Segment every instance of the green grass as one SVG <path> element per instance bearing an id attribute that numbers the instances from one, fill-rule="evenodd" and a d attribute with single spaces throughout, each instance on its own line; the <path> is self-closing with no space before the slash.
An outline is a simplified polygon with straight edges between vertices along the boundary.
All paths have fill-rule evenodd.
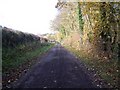
<path id="1" fill-rule="evenodd" d="M 75 49 L 68 46 L 65 46 L 66 48 L 72 52 L 78 57 L 79 57 L 82 62 L 86 64 L 88 68 L 91 68 L 97 71 L 97 74 L 101 76 L 100 77 L 109 83 L 114 87 L 118 87 L 118 83 L 117 85 L 118 79 L 118 59 L 116 58 L 117 59 L 114 58 L 108 61 L 104 60 L 101 60 L 95 57 L 88 55 L 85 53 L 81 51 Z"/>
<path id="2" fill-rule="evenodd" d="M 27 70 L 28 70 L 37 62 L 37 58 L 44 54 L 45 53 L 51 48 L 55 45 L 54 44 L 46 43 L 43 44 L 34 42 L 32 43 L 28 43 L 21 45 L 19 45 L 14 48 L 4 48 L 3 46 L 2 51 L 2 83 L 3 87 L 5 87 L 9 86 L 10 83 L 15 81 L 21 77 L 23 71 L 24 74 Z M 9 81 L 11 82 L 8 82 Z"/>
<path id="3" fill-rule="evenodd" d="M 24 44 L 22 49 L 21 46 L 21 45 L 15 48 L 3 48 L 2 51 L 2 59 L 3 73 L 8 71 L 12 68 L 16 68 L 27 62 L 32 59 L 38 56 L 39 56 L 49 50 L 53 45 L 54 44 L 46 44 L 48 45 L 44 44 L 45 45 L 35 44 L 36 43 L 33 44 L 24 46 Z"/>

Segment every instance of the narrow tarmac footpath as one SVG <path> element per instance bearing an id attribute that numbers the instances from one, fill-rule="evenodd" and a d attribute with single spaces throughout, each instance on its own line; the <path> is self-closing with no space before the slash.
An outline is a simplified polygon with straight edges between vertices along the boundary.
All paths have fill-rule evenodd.
<path id="1" fill-rule="evenodd" d="M 95 85 L 93 85 L 91 80 L 89 79 L 88 74 L 87 76 L 79 65 L 79 62 L 74 55 L 73 55 L 68 51 L 61 46 L 62 45 L 57 44 L 43 57 L 22 77 L 13 85 L 13 88 L 95 88 Z"/>

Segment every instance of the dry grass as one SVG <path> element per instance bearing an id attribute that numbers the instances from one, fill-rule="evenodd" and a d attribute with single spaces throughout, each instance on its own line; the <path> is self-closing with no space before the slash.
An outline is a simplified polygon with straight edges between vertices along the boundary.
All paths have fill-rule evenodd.
<path id="1" fill-rule="evenodd" d="M 103 58 L 99 57 L 96 53 L 96 55 L 91 52 L 90 52 L 83 50 L 76 50 L 76 49 L 69 46 L 65 46 L 65 47 L 76 55 L 76 56 L 80 58 L 81 61 L 82 59 L 82 62 L 86 64 L 88 68 L 91 68 L 95 70 L 96 71 L 96 75 L 97 74 L 108 83 L 109 86 L 114 88 L 118 88 L 118 76 L 119 72 L 118 67 L 118 59 L 113 58 L 112 57 L 109 61 L 107 57 L 101 57 Z"/>

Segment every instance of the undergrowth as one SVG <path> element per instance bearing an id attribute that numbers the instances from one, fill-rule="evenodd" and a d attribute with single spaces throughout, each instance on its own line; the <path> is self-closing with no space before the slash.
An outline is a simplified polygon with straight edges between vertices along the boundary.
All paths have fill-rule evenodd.
<path id="1" fill-rule="evenodd" d="M 99 58 L 95 57 L 94 57 L 90 54 L 88 54 L 81 50 L 77 50 L 69 46 L 65 46 L 65 48 L 66 48 L 70 51 L 74 53 L 79 59 L 80 57 L 80 59 L 83 63 L 87 65 L 88 68 L 92 68 L 91 69 L 96 71 L 96 75 L 97 74 L 103 79 L 107 82 L 109 83 L 107 84 L 111 87 L 117 88 L 118 86 L 118 73 L 119 75 L 118 66 L 118 58 L 112 58 L 112 59 L 108 61 L 109 60 L 100 60 Z"/>

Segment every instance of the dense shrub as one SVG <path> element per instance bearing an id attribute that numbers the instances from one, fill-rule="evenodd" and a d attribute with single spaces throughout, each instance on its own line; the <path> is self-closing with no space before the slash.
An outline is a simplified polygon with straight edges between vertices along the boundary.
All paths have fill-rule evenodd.
<path id="1" fill-rule="evenodd" d="M 9 47 L 13 47 L 14 49 L 17 45 L 24 44 L 34 42 L 42 42 L 39 40 L 41 40 L 39 36 L 32 34 L 24 33 L 20 31 L 16 31 L 8 28 L 6 27 L 5 26 L 2 30 L 2 46 L 6 48 Z M 45 40 L 46 42 L 48 41 L 46 40 Z M 43 38 L 42 40 L 44 40 Z"/>

